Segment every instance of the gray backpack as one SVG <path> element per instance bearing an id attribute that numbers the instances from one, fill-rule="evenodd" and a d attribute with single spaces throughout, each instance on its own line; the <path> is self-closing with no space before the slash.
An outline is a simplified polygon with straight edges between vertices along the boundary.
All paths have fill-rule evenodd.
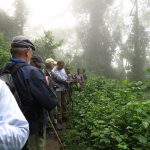
<path id="1" fill-rule="evenodd" d="M 9 69 L 11 70 L 6 70 L 4 69 L 0 75 L 0 79 L 4 81 L 7 85 L 14 96 L 17 102 L 19 107 L 20 107 L 20 110 L 22 108 L 22 104 L 19 97 L 17 90 L 15 86 L 15 85 L 12 75 L 13 77 L 13 74 L 17 72 L 18 69 L 24 66 L 26 66 L 26 64 L 16 63 Z"/>

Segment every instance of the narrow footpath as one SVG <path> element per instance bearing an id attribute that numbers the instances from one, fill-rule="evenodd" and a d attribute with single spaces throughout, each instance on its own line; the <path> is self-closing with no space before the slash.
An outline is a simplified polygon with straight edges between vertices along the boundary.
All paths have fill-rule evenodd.
<path id="1" fill-rule="evenodd" d="M 56 136 L 55 135 L 47 137 L 47 143 L 46 150 L 60 150 L 60 145 L 58 141 Z"/>
<path id="2" fill-rule="evenodd" d="M 46 146 L 46 150 L 60 150 L 61 148 L 61 146 L 58 139 L 57 140 L 57 136 L 55 134 L 53 135 L 47 135 L 47 141 Z M 67 126 L 65 122 L 63 124 L 63 130 L 58 132 L 58 134 L 61 140 L 61 138 L 64 131 L 65 133 L 66 127 Z"/>

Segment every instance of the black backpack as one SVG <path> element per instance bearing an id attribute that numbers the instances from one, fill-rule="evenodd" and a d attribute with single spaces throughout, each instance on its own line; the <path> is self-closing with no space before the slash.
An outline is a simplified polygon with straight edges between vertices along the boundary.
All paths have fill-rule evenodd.
<path id="1" fill-rule="evenodd" d="M 4 69 L 0 75 L 0 79 L 4 81 L 7 85 L 14 96 L 17 102 L 19 107 L 20 107 L 21 110 L 22 108 L 22 104 L 17 91 L 15 85 L 12 75 L 13 77 L 13 74 L 15 74 L 19 68 L 20 68 L 27 65 L 28 64 L 16 63 L 13 65 L 12 66 L 9 70 L 5 69 Z"/>

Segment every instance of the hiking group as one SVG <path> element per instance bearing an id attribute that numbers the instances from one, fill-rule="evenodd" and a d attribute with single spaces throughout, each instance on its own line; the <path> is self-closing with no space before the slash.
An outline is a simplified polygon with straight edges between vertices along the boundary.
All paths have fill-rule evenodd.
<path id="1" fill-rule="evenodd" d="M 15 36 L 12 41 L 10 52 L 12 56 L 10 60 L 6 65 L 3 70 L 0 77 L 0 131 L 0 150 L 45 150 L 46 148 L 46 131 L 49 131 L 48 134 L 53 134 L 53 129 L 49 123 L 50 119 L 52 123 L 56 130 L 62 130 L 62 124 L 67 118 L 67 112 L 66 108 L 67 104 L 71 101 L 72 90 L 71 85 L 73 84 L 77 86 L 77 91 L 81 91 L 85 83 L 86 78 L 85 70 L 78 68 L 76 76 L 70 73 L 70 68 L 65 68 L 65 64 L 64 61 L 55 61 L 51 58 L 46 59 L 45 61 L 39 56 L 33 55 L 35 48 L 34 44 L 30 40 L 23 36 Z M 7 88 L 6 83 L 8 86 Z"/>

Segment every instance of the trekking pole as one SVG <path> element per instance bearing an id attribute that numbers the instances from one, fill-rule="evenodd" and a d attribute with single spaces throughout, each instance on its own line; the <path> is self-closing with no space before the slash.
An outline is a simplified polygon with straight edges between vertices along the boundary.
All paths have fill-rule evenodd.
<path id="1" fill-rule="evenodd" d="M 59 142 L 61 146 L 62 150 L 65 150 L 64 147 L 63 143 L 62 143 L 60 138 L 53 124 L 49 115 L 48 116 L 49 122 L 50 122 L 54 131 Z"/>

